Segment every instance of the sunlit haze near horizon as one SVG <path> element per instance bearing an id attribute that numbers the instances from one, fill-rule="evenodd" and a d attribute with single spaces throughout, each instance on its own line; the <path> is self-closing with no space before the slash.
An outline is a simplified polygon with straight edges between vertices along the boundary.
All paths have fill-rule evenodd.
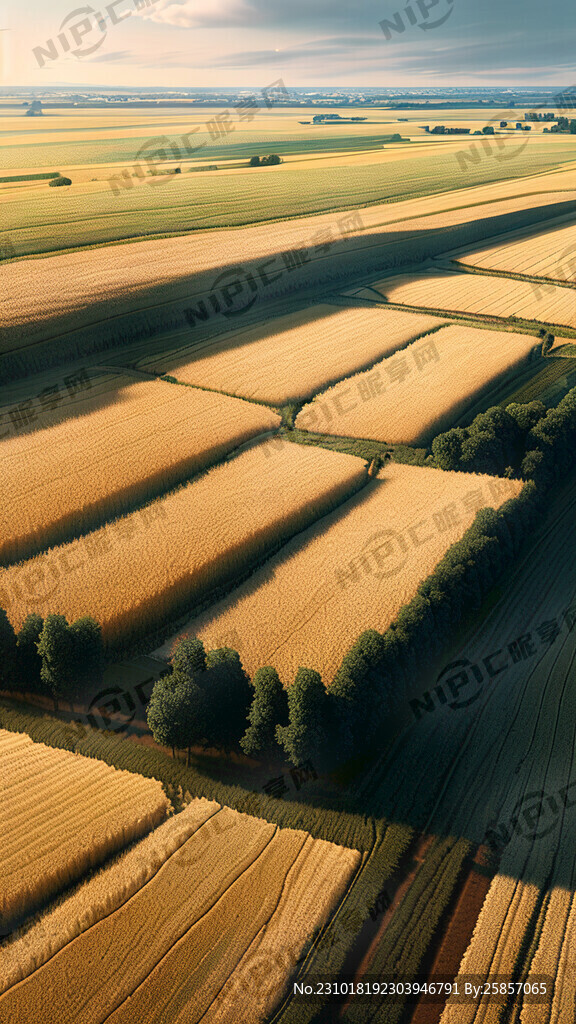
<path id="1" fill-rule="evenodd" d="M 365 0 L 358 6 L 339 0 L 291 0 L 182 0 L 115 0 L 115 4 L 77 7 L 64 0 L 46 6 L 38 0 L 24 0 L 5 14 L 2 32 L 3 67 L 0 85 L 44 87 L 55 85 L 141 87 L 247 87 L 282 78 L 288 86 L 348 86 L 415 87 L 457 85 L 490 86 L 571 85 L 574 74 L 574 31 L 569 27 L 574 13 L 566 0 L 510 2 L 466 0 L 419 0 L 396 6 L 393 0 Z M 52 45 L 58 56 L 40 66 L 33 49 Z M 71 42 L 70 30 L 85 19 L 81 47 Z M 392 26 L 386 35 L 380 24 L 385 20 Z"/>

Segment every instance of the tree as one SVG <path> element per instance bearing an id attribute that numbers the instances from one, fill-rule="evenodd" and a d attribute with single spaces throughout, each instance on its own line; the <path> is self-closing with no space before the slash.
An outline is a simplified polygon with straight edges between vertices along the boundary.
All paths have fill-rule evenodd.
<path id="1" fill-rule="evenodd" d="M 282 685 L 277 672 L 274 668 L 267 666 L 256 670 L 253 681 L 253 697 L 249 715 L 249 726 L 240 742 L 242 749 L 247 756 L 256 758 L 261 757 L 272 759 L 280 753 L 276 735 L 276 725 L 284 726 L 288 725 L 288 700 L 286 691 Z"/>
<path id="2" fill-rule="evenodd" d="M 470 472 L 493 474 L 498 475 L 504 460 L 503 447 L 496 434 L 487 431 L 483 431 L 469 436 L 462 445 L 462 452 L 461 469 Z"/>
<path id="3" fill-rule="evenodd" d="M 65 617 L 61 615 L 51 614 L 45 620 L 38 644 L 38 652 L 42 659 L 41 674 L 42 682 L 52 695 L 54 701 L 55 709 L 58 710 L 58 699 L 72 690 L 74 677 L 73 656 L 73 644 L 70 628 Z"/>
<path id="4" fill-rule="evenodd" d="M 432 447 L 432 451 L 435 463 L 440 469 L 447 470 L 454 470 L 459 469 L 462 452 L 462 445 L 467 436 L 467 432 L 462 428 L 454 428 L 439 435 L 433 440 Z"/>
<path id="5" fill-rule="evenodd" d="M 38 645 L 43 627 L 43 620 L 40 615 L 33 613 L 27 616 L 17 636 L 16 647 L 16 684 L 21 692 L 46 693 L 46 689 L 42 682 L 41 673 L 42 659 L 38 651 Z"/>
<path id="6" fill-rule="evenodd" d="M 75 621 L 70 627 L 72 646 L 72 657 L 74 669 L 76 687 L 81 690 L 85 687 L 99 688 L 102 682 L 104 667 L 104 657 L 101 626 L 91 617 L 86 616 Z"/>
<path id="7" fill-rule="evenodd" d="M 545 357 L 549 352 L 553 346 L 555 339 L 553 334 L 547 332 L 541 346 L 542 356 Z"/>
<path id="8" fill-rule="evenodd" d="M 176 746 L 186 748 L 186 767 L 190 766 L 190 754 L 192 746 L 207 746 L 206 740 L 209 718 L 209 693 L 188 677 L 176 672 L 173 676 L 172 712 L 175 720 L 176 738 Z"/>
<path id="9" fill-rule="evenodd" d="M 174 671 L 181 673 L 193 679 L 196 673 L 206 671 L 206 655 L 203 643 L 197 638 L 185 638 L 178 643 L 174 649 L 172 659 L 172 666 Z"/>
<path id="10" fill-rule="evenodd" d="M 197 677 L 197 683 L 207 692 L 208 702 L 207 744 L 227 750 L 238 749 L 242 737 L 246 729 L 247 718 L 252 696 L 252 690 L 246 674 L 243 669 L 238 652 L 230 648 L 225 647 L 209 652 L 206 659 L 207 669 L 206 674 Z"/>
<path id="11" fill-rule="evenodd" d="M 521 432 L 525 435 L 533 428 L 540 419 L 546 415 L 546 407 L 541 401 L 533 401 L 529 403 L 511 403 L 506 406 L 506 412 L 514 418 Z"/>
<path id="12" fill-rule="evenodd" d="M 279 725 L 276 730 L 277 738 L 292 763 L 297 767 L 307 760 L 314 759 L 315 763 L 323 763 L 326 755 L 326 735 L 325 726 L 328 716 L 328 696 L 319 672 L 301 667 L 297 672 L 294 682 L 288 689 L 289 724 L 283 727 Z"/>
<path id="13" fill-rule="evenodd" d="M 262 164 L 269 165 L 279 165 L 282 161 L 279 155 L 275 154 L 270 155 L 262 159 Z"/>
<path id="14" fill-rule="evenodd" d="M 208 695 L 201 687 L 184 675 L 177 673 L 173 673 L 156 681 L 147 709 L 147 721 L 156 742 L 163 746 L 171 746 L 173 758 L 177 749 L 187 749 L 186 763 L 189 768 L 191 747 L 205 745 L 208 715 Z"/>
<path id="15" fill-rule="evenodd" d="M 49 186 L 52 187 L 68 186 L 72 184 L 72 180 L 64 176 L 60 176 L 49 181 Z"/>
<path id="16" fill-rule="evenodd" d="M 252 156 L 249 162 L 249 166 L 253 167 L 258 166 L 260 166 L 261 161 L 260 160 L 260 156 L 254 155 L 256 156 Z"/>
<path id="17" fill-rule="evenodd" d="M 14 690 L 16 659 L 16 648 L 17 644 L 15 632 L 4 609 L 0 609 L 0 687 L 9 690 Z"/>
<path id="18" fill-rule="evenodd" d="M 180 748 L 182 744 L 182 732 L 177 712 L 177 698 L 174 697 L 178 679 L 171 675 L 161 677 L 156 681 L 146 710 L 147 722 L 155 740 L 159 745 L 171 747 L 173 759 L 176 748 Z"/>

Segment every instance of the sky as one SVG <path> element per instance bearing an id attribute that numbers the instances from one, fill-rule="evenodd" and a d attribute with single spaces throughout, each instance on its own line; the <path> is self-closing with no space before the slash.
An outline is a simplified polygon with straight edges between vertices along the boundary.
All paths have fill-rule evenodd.
<path id="1" fill-rule="evenodd" d="M 434 0 L 415 0 L 396 6 L 396 0 L 308 0 L 113 0 L 112 4 L 36 0 L 14 0 L 0 22 L 2 51 L 1 85 L 49 86 L 54 83 L 96 86 L 212 87 L 216 86 L 261 87 L 280 78 L 289 86 L 434 86 L 455 85 L 496 86 L 573 85 L 575 78 L 576 31 L 572 0 Z"/>

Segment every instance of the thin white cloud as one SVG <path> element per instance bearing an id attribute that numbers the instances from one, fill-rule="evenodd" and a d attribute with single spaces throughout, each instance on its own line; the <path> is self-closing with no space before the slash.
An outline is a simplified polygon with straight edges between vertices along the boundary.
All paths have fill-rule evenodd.
<path id="1" fill-rule="evenodd" d="M 146 20 L 182 28 L 248 26 L 260 17 L 254 5 L 243 0 L 158 0 L 152 6 L 139 12 L 142 17 Z"/>

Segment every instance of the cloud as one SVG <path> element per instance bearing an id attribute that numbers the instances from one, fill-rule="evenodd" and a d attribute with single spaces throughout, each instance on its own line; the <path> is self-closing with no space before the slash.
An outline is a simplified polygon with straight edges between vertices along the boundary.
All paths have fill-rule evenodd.
<path id="1" fill-rule="evenodd" d="M 138 12 L 144 19 L 183 28 L 208 27 L 251 26 L 258 22 L 261 16 L 257 4 L 247 2 L 245 0 L 198 0 L 158 0 L 153 5 Z"/>
<path id="2" fill-rule="evenodd" d="M 113 62 L 124 63 L 131 63 L 133 55 L 131 51 L 126 50 L 122 50 L 96 56 L 89 58 L 84 58 L 82 62 L 91 63 Z"/>

